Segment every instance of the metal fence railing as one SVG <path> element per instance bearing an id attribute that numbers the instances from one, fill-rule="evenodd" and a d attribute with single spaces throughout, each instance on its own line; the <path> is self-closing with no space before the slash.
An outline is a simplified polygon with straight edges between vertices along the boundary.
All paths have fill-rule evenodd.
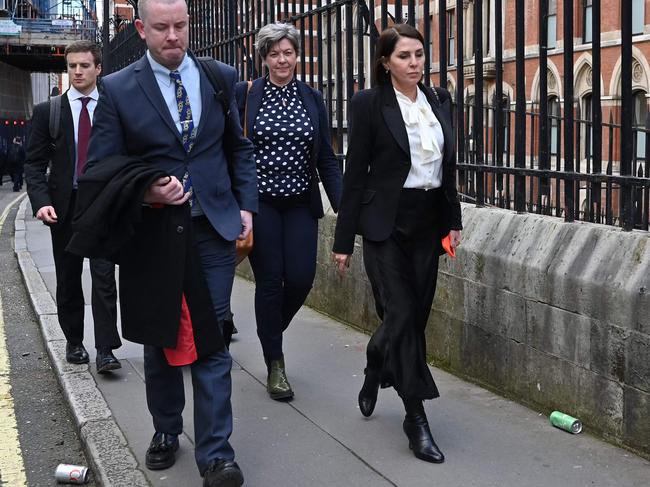
<path id="1" fill-rule="evenodd" d="M 526 0 L 299 0 L 188 0 L 190 15 L 190 47 L 199 55 L 210 55 L 236 67 L 244 80 L 265 74 L 254 44 L 256 31 L 270 21 L 292 21 L 301 33 L 303 49 L 297 66 L 297 76 L 323 92 L 329 115 L 335 149 L 342 154 L 346 146 L 347 104 L 356 91 L 373 85 L 370 68 L 379 31 L 395 22 L 407 22 L 420 28 L 427 45 L 424 83 L 448 86 L 454 98 L 459 187 L 466 199 L 480 205 L 493 205 L 518 211 L 552 215 L 571 221 L 576 219 L 648 231 L 650 200 L 650 144 L 645 144 L 650 127 L 646 98 L 633 91 L 632 70 L 636 68 L 632 45 L 635 34 L 632 21 L 633 2 L 624 1 L 617 4 L 617 40 L 601 47 L 601 0 L 587 2 L 538 0 L 532 19 Z M 116 70 L 138 58 L 145 48 L 131 25 L 116 34 L 111 44 L 111 67 Z M 581 37 L 585 40 L 580 49 L 590 54 L 590 91 L 595 97 L 576 92 L 574 39 Z M 609 58 L 620 57 L 620 85 L 603 105 L 601 77 L 611 78 L 614 63 L 603 64 L 601 54 L 607 50 Z M 551 90 L 547 73 L 552 65 L 562 67 L 563 75 Z M 526 72 L 541 72 L 533 99 L 526 94 L 531 88 Z M 563 31 L 555 32 L 557 9 L 562 8 Z M 577 20 L 575 12 L 588 6 L 590 15 Z M 533 25 L 537 33 L 533 40 L 528 32 Z M 561 39 L 572 39 L 556 48 Z"/>

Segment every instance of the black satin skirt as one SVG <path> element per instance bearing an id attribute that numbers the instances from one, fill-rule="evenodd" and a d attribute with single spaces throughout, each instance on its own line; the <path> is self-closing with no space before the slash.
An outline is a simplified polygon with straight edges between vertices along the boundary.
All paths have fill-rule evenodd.
<path id="1" fill-rule="evenodd" d="M 402 189 L 395 225 L 389 239 L 379 242 L 364 239 L 363 246 L 365 268 L 372 287 L 377 313 L 382 322 L 372 336 L 367 347 L 367 367 L 380 373 L 382 387 L 393 387 L 402 398 L 429 399 L 438 397 L 439 393 L 426 361 L 426 347 L 425 330 L 436 288 L 439 257 L 439 242 L 443 193 L 441 189 L 426 190 Z"/>

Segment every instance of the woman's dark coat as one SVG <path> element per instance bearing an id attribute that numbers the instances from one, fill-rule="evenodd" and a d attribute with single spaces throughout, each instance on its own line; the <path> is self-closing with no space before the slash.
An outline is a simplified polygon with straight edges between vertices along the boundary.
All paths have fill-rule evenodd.
<path id="1" fill-rule="evenodd" d="M 401 192 L 410 170 L 411 162 L 408 136 L 394 89 L 390 83 L 358 92 L 353 96 L 350 106 L 349 136 L 341 203 L 338 215 L 333 248 L 334 253 L 353 254 L 355 233 L 371 241 L 382 241 L 387 239 L 393 231 Z M 452 112 L 451 97 L 447 90 L 436 87 L 436 93 L 431 89 L 421 85 L 435 115 L 442 126 L 444 141 L 442 188 L 444 192 L 444 214 L 440 224 L 441 238 L 448 234 L 451 229 L 462 230 L 460 203 L 458 199 L 455 176 L 455 149 L 452 125 Z M 439 252 L 444 253 L 440 245 Z"/>
<path id="2" fill-rule="evenodd" d="M 322 182 L 333 210 L 337 213 L 342 190 L 341 171 L 338 161 L 331 147 L 327 115 L 321 93 L 303 82 L 296 79 L 300 97 L 314 128 L 314 138 L 309 160 L 310 164 L 310 208 L 314 218 L 321 218 L 324 214 L 318 181 Z M 248 104 L 246 108 L 246 96 L 248 88 L 248 82 L 241 82 L 237 84 L 235 90 L 242 126 L 246 126 L 248 138 L 252 141 L 255 121 L 262 102 L 266 78 L 258 78 L 252 82 L 252 86 L 248 92 Z M 243 119 L 246 110 L 246 120 Z"/>

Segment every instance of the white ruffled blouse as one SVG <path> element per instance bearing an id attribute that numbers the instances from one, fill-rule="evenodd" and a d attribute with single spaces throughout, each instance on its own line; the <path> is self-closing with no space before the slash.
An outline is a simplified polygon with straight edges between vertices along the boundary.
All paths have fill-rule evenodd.
<path id="1" fill-rule="evenodd" d="M 395 89 L 397 99 L 408 136 L 411 161 L 411 167 L 403 188 L 429 189 L 442 187 L 442 162 L 444 143 L 444 135 L 440 124 L 423 92 L 418 88 L 415 102 L 411 101 L 407 96 Z"/>

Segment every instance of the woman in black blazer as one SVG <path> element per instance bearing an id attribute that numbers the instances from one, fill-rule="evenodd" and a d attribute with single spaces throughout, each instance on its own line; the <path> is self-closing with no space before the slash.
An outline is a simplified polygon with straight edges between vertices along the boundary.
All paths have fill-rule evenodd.
<path id="1" fill-rule="evenodd" d="M 439 394 L 426 362 L 425 330 L 436 287 L 439 255 L 443 252 L 440 239 L 449 234 L 453 248 L 460 243 L 461 213 L 455 182 L 455 156 L 451 117 L 451 97 L 446 90 L 439 88 L 433 90 L 421 84 L 424 62 L 424 43 L 421 34 L 409 25 L 399 24 L 382 31 L 376 50 L 375 69 L 376 87 L 358 92 L 351 100 L 347 160 L 332 256 L 340 271 L 344 273 L 354 248 L 355 233 L 362 235 L 364 262 L 381 322 L 368 344 L 364 384 L 359 394 L 359 406 L 363 416 L 371 416 L 375 406 L 379 387 L 393 386 L 404 402 L 406 413 L 403 427 L 415 456 L 425 461 L 441 463 L 445 457 L 432 439 L 422 400 L 436 398 Z"/>
<path id="2" fill-rule="evenodd" d="M 280 400 L 294 397 L 286 375 L 281 336 L 305 300 L 312 286 L 315 275 L 319 218 L 324 215 L 319 184 L 321 180 L 334 211 L 338 209 L 342 183 L 341 169 L 330 145 L 328 122 L 321 93 L 293 77 L 300 48 L 300 34 L 292 24 L 274 23 L 261 28 L 257 36 L 257 49 L 268 69 L 268 75 L 249 84 L 244 82 L 237 85 L 236 94 L 243 126 L 248 137 L 254 144 L 258 178 L 259 212 L 254 217 L 254 246 L 249 258 L 256 282 L 255 303 L 257 329 L 268 371 L 267 390 L 272 399 Z"/>

